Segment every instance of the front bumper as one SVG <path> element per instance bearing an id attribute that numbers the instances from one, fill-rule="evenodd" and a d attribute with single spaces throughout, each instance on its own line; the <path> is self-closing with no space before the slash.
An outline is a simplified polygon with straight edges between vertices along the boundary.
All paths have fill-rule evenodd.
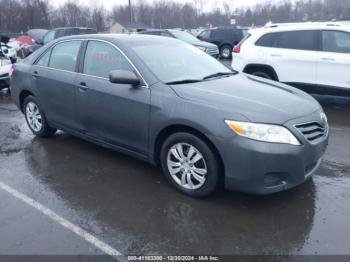
<path id="1" fill-rule="evenodd" d="M 219 58 L 219 50 L 217 49 L 212 49 L 208 50 L 207 48 L 206 52 L 207 54 L 217 59 Z"/>
<path id="2" fill-rule="evenodd" d="M 302 146 L 296 146 L 281 144 L 275 144 L 256 141 L 237 136 L 230 138 L 216 138 L 217 145 L 224 162 L 225 172 L 225 188 L 231 190 L 255 194 L 270 194 L 286 190 L 297 186 L 305 182 L 311 178 L 320 165 L 323 156 L 327 148 L 329 135 L 328 133 L 316 144 L 309 143 L 302 135 L 293 130 L 293 132 L 303 144 Z M 286 124 L 286 126 L 293 125 L 294 121 Z"/>

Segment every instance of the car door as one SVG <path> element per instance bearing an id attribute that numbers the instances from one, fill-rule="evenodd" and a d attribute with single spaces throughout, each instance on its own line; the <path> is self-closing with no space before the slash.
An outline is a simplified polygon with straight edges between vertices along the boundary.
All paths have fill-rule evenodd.
<path id="1" fill-rule="evenodd" d="M 56 125 L 68 128 L 76 128 L 77 124 L 75 102 L 76 93 L 77 74 L 76 72 L 79 53 L 82 41 L 76 40 L 62 41 L 51 48 L 42 56 L 39 59 L 32 68 L 32 84 L 35 88 L 39 97 L 39 100 L 43 107 L 47 118 Z"/>
<path id="2" fill-rule="evenodd" d="M 77 102 L 78 112 L 81 125 L 89 136 L 140 154 L 145 155 L 148 150 L 148 133 L 150 102 L 150 89 L 145 86 L 134 86 L 126 84 L 114 84 L 109 81 L 109 75 L 112 70 L 126 70 L 136 72 L 135 68 L 131 64 L 124 54 L 115 46 L 106 42 L 92 40 L 87 42 L 86 50 L 82 68 L 82 73 L 79 79 Z"/>
<path id="3" fill-rule="evenodd" d="M 319 53 L 317 65 L 317 82 L 320 87 L 341 87 L 350 89 L 350 77 L 349 73 L 350 69 L 350 33 L 341 31 L 331 30 L 326 30 L 321 32 L 322 45 L 321 52 Z"/>
<path id="4" fill-rule="evenodd" d="M 225 37 L 225 35 L 224 30 L 218 29 L 216 29 L 211 31 L 210 38 L 209 37 L 210 42 L 218 46 L 219 47 L 221 46 Z"/>
<path id="5" fill-rule="evenodd" d="M 296 31 L 287 31 L 266 35 L 267 38 L 270 37 L 269 41 L 273 40 L 271 47 L 264 49 L 265 57 L 267 64 L 271 65 L 278 75 L 279 81 L 296 85 L 303 85 L 308 84 L 316 85 L 316 64 L 318 56 L 317 31 L 313 30 L 298 30 Z"/>

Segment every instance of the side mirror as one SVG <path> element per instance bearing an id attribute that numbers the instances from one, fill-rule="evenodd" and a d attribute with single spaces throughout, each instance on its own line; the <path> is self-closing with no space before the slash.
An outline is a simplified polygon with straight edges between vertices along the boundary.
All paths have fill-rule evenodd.
<path id="1" fill-rule="evenodd" d="M 114 70 L 110 72 L 109 78 L 111 83 L 120 84 L 127 84 L 136 86 L 141 84 L 141 82 L 137 75 L 133 72 L 132 71 L 120 70 Z"/>

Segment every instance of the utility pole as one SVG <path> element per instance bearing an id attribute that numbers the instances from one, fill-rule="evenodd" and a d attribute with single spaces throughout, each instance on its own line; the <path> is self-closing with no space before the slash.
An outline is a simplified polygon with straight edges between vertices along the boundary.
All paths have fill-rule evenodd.
<path id="1" fill-rule="evenodd" d="M 131 0 L 129 0 L 129 12 L 130 18 L 130 22 L 131 24 L 133 20 L 132 15 L 132 9 Z"/>

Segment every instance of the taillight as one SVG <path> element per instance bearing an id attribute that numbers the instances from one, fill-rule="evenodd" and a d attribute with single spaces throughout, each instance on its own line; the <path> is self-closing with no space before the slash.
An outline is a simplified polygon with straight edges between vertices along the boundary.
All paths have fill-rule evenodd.
<path id="1" fill-rule="evenodd" d="M 233 53 L 240 53 L 240 45 L 236 45 L 233 49 Z"/>
<path id="2" fill-rule="evenodd" d="M 11 69 L 9 71 L 9 76 L 11 79 L 14 75 L 15 71 L 13 67 L 11 67 Z"/>

